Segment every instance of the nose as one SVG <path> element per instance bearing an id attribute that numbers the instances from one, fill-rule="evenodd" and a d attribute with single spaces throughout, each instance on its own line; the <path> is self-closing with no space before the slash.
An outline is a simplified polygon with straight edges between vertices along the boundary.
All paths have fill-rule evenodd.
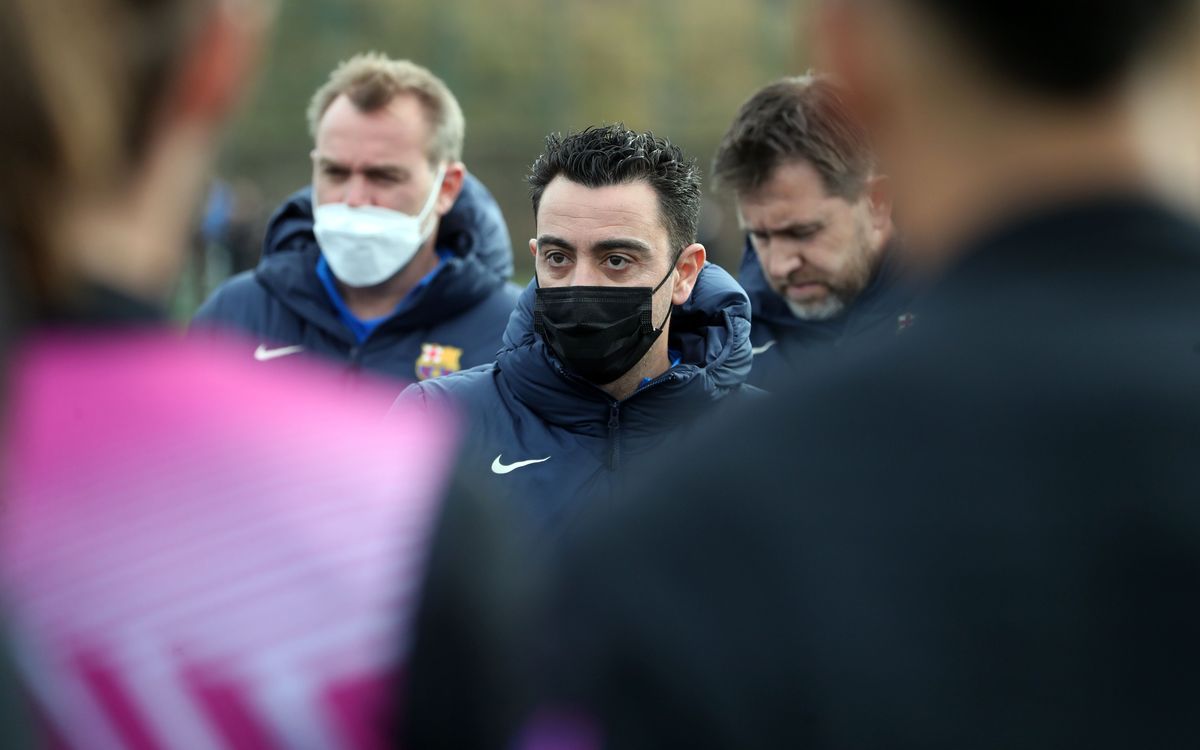
<path id="1" fill-rule="evenodd" d="M 762 266 L 771 279 L 782 280 L 787 279 L 790 274 L 802 267 L 804 263 L 801 254 L 792 248 L 788 248 L 785 242 L 760 242 L 757 249 Z"/>
<path id="2" fill-rule="evenodd" d="M 606 285 L 606 279 L 603 273 L 591 263 L 576 262 L 573 271 L 569 280 L 569 285 L 574 286 L 601 286 Z"/>
<path id="3" fill-rule="evenodd" d="M 361 175 L 355 174 L 350 177 L 345 186 L 345 195 L 344 202 L 351 207 L 357 207 L 370 205 L 370 198 L 369 187 L 365 178 Z"/>

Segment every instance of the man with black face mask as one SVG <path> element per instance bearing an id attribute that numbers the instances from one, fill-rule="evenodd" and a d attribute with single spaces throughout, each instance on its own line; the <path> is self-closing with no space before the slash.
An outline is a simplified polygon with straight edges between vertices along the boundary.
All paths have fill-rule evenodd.
<path id="1" fill-rule="evenodd" d="M 612 496 L 643 456 L 730 395 L 741 392 L 751 364 L 750 307 L 746 294 L 725 271 L 706 262 L 705 247 L 695 242 L 701 191 L 696 164 L 665 139 L 614 125 L 547 139 L 545 153 L 534 162 L 529 179 L 538 235 L 529 241 L 537 275 L 519 300 L 504 337 L 504 347 L 493 364 L 411 386 L 400 400 L 449 401 L 463 411 L 471 428 L 462 471 L 484 495 L 512 497 L 540 529 L 558 528 L 587 498 Z"/>

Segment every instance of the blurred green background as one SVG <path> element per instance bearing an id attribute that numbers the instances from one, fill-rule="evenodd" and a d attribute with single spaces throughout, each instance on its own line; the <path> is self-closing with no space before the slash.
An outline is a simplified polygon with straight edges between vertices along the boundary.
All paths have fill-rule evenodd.
<path id="1" fill-rule="evenodd" d="M 706 175 L 715 146 L 738 106 L 758 87 L 782 75 L 804 71 L 808 64 L 799 44 L 804 3 L 784 0 L 449 0 L 426 2 L 387 0 L 293 0 L 282 7 L 265 70 L 228 139 L 218 171 L 219 180 L 206 233 L 198 237 L 190 271 L 181 287 L 175 313 L 185 318 L 213 287 L 234 270 L 256 263 L 267 216 L 292 191 L 308 183 L 311 143 L 303 116 L 309 98 L 338 62 L 359 51 L 374 50 L 423 63 L 444 79 L 462 103 L 467 124 L 464 162 L 493 192 L 505 212 L 515 247 L 516 281 L 525 282 L 533 274 L 526 243 L 534 229 L 524 181 L 525 170 L 540 151 L 545 133 L 616 121 L 668 137 L 698 159 Z M 707 184 L 703 232 L 713 260 L 735 268 L 741 249 L 728 199 L 713 194 Z"/>

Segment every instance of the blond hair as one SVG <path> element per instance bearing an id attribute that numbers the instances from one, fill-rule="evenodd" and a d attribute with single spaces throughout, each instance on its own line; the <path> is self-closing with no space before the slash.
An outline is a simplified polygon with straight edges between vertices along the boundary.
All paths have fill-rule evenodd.
<path id="1" fill-rule="evenodd" d="M 457 100 L 443 81 L 426 68 L 407 60 L 393 60 L 380 53 L 371 52 L 357 55 L 340 63 L 314 95 L 308 108 L 307 117 L 311 135 L 316 138 L 318 127 L 325 113 L 338 97 L 344 95 L 362 112 L 369 113 L 385 108 L 396 96 L 407 94 L 416 96 L 427 112 L 432 132 L 427 152 L 432 163 L 461 160 L 465 126 L 462 110 Z"/>

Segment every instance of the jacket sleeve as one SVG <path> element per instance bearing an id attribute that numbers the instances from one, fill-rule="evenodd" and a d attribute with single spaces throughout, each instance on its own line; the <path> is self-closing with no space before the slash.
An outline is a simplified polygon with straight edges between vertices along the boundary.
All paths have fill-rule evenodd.
<path id="1" fill-rule="evenodd" d="M 398 413 L 414 408 L 426 409 L 429 405 L 429 400 L 427 399 L 425 390 L 420 383 L 414 383 L 407 386 L 396 399 L 389 412 L 389 417 L 393 417 Z"/>

